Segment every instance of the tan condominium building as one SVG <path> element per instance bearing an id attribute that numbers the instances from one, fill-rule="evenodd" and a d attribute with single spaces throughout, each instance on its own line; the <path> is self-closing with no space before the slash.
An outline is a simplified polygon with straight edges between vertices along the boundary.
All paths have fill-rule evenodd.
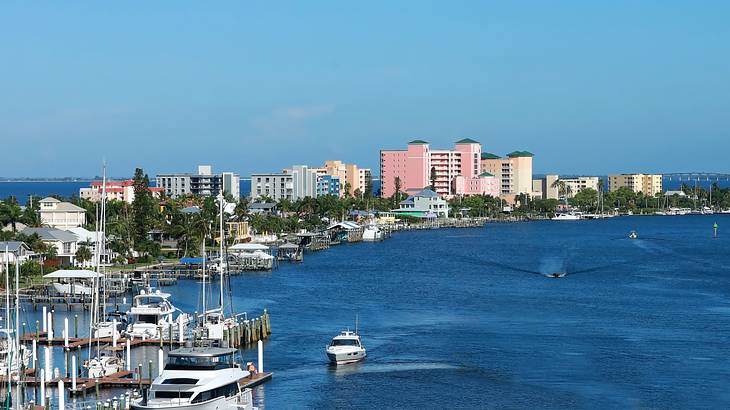
<path id="1" fill-rule="evenodd" d="M 609 191 L 615 191 L 623 187 L 628 188 L 634 192 L 641 192 L 649 196 L 654 196 L 657 194 L 662 192 L 662 175 L 658 174 L 622 174 L 618 175 L 609 175 Z"/>
<path id="2" fill-rule="evenodd" d="M 481 172 L 487 172 L 495 176 L 498 182 L 500 191 L 500 196 L 512 199 L 516 195 L 523 193 L 527 194 L 531 194 L 533 190 L 533 154 L 527 151 L 515 151 L 508 154 L 503 158 L 491 153 L 481 153 Z"/>
<path id="3" fill-rule="evenodd" d="M 340 184 L 340 196 L 344 196 L 346 191 L 349 190 L 349 194 L 353 196 L 357 193 L 364 194 L 371 189 L 372 177 L 370 168 L 361 168 L 354 164 L 346 164 L 338 160 L 327 160 L 322 168 L 324 174 L 339 178 Z"/>

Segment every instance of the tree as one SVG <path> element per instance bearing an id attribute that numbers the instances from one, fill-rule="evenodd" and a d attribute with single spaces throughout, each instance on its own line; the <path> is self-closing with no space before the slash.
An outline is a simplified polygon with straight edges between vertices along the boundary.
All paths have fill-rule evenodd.
<path id="1" fill-rule="evenodd" d="M 0 206 L 0 221 L 2 221 L 3 225 L 10 223 L 11 225 L 13 233 L 17 232 L 16 224 L 20 222 L 23 215 L 23 212 L 16 200 L 15 197 L 11 196 L 3 202 Z"/>
<path id="2" fill-rule="evenodd" d="M 134 192 L 135 196 L 132 204 L 133 218 L 133 240 L 134 248 L 139 250 L 144 247 L 147 240 L 147 234 L 153 228 L 155 205 L 149 186 L 149 176 L 145 174 L 141 168 L 136 168 L 133 180 Z"/>
<path id="3" fill-rule="evenodd" d="M 400 201 L 401 181 L 400 177 L 396 176 L 394 179 L 394 186 L 395 190 L 394 195 L 395 205 L 394 203 L 394 208 L 398 207 L 398 205 Z"/>
<path id="4" fill-rule="evenodd" d="M 551 185 L 552 188 L 557 188 L 558 190 L 559 196 L 563 197 L 567 200 L 568 197 L 572 195 L 572 188 L 568 185 L 563 180 L 557 179 Z"/>
<path id="5" fill-rule="evenodd" d="M 83 265 L 84 263 L 85 262 L 91 260 L 92 256 L 91 251 L 87 245 L 83 244 L 79 246 L 75 255 L 78 262 Z"/>
<path id="6" fill-rule="evenodd" d="M 436 170 L 435 166 L 432 166 L 430 172 L 430 179 L 431 185 L 430 189 L 434 191 L 436 191 L 436 185 L 435 187 L 436 181 Z"/>

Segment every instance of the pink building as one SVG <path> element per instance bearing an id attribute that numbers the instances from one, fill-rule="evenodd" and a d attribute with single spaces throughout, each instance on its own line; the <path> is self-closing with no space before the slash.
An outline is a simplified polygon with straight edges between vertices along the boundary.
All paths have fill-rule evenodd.
<path id="1" fill-rule="evenodd" d="M 469 178 L 459 175 L 454 180 L 454 191 L 455 195 L 461 195 L 465 196 L 476 195 L 489 195 L 497 198 L 500 194 L 500 186 L 497 178 L 489 173 L 485 172 L 474 178 Z"/>
<path id="2" fill-rule="evenodd" d="M 410 142 L 406 150 L 381 150 L 381 196 L 390 198 L 395 192 L 395 182 L 397 177 L 400 181 L 400 190 L 405 193 L 412 194 L 432 185 L 435 192 L 441 196 L 459 195 L 455 181 L 456 177 L 461 176 L 467 179 L 479 179 L 480 171 L 481 149 L 480 143 L 471 139 L 463 139 L 456 142 L 454 150 L 431 150 L 427 141 L 415 140 Z"/>
<path id="3" fill-rule="evenodd" d="M 108 200 L 114 200 L 123 201 L 131 204 L 134 199 L 134 181 L 130 179 L 131 180 L 117 181 L 106 181 L 106 192 Z M 89 188 L 80 188 L 79 196 L 84 199 L 94 202 L 100 201 L 101 199 L 103 188 L 102 181 L 92 181 Z M 159 198 L 162 188 L 150 187 L 148 189 L 150 190 L 155 198 Z"/>

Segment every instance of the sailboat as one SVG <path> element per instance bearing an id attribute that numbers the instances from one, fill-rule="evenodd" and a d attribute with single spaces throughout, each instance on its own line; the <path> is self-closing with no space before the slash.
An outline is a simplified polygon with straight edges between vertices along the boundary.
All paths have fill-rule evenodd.
<path id="1" fill-rule="evenodd" d="M 84 361 L 83 366 L 88 372 L 89 378 L 98 378 L 108 376 L 124 369 L 124 361 L 122 357 L 118 356 L 116 351 L 112 350 L 107 346 L 102 346 L 98 338 L 119 337 L 122 324 L 115 326 L 113 321 L 105 321 L 104 316 L 106 312 L 106 294 L 103 289 L 104 269 L 101 261 L 103 252 L 105 248 L 106 212 L 106 164 L 104 164 L 103 170 L 101 199 L 97 211 L 95 254 L 96 270 L 98 274 L 93 281 L 93 293 L 89 337 L 89 355 L 88 360 Z M 96 340 L 96 356 L 92 357 L 94 337 Z"/>
<path id="2" fill-rule="evenodd" d="M 208 309 L 206 301 L 207 297 L 205 289 L 206 273 L 205 256 L 205 247 L 203 244 L 203 270 L 202 293 L 202 308 L 203 314 L 198 317 L 198 321 L 199 325 L 195 332 L 196 338 L 220 345 L 223 340 L 225 331 L 235 327 L 237 323 L 235 316 L 225 317 L 225 304 L 224 285 L 227 279 L 228 267 L 227 259 L 224 252 L 225 246 L 224 215 L 224 199 L 222 195 L 219 195 L 219 233 L 220 237 L 219 244 L 219 272 L 220 288 L 219 299 L 220 303 L 217 308 Z"/>
<path id="3" fill-rule="evenodd" d="M 19 263 L 17 257 L 15 263 L 15 309 L 14 322 L 10 301 L 10 296 L 12 292 L 10 285 L 10 267 L 8 257 L 8 250 L 6 245 L 5 253 L 6 257 L 4 266 L 5 276 L 6 301 L 5 314 L 5 328 L 0 329 L 0 374 L 6 377 L 5 381 L 17 380 L 22 370 L 27 367 L 31 357 L 31 353 L 25 346 L 20 343 L 17 330 L 19 326 Z M 9 394 L 10 385 L 7 385 Z"/>

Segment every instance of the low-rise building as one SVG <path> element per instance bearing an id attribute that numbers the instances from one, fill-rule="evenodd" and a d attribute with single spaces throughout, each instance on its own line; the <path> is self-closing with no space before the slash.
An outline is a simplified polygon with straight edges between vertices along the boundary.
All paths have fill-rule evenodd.
<path id="1" fill-rule="evenodd" d="M 582 190 L 589 188 L 599 192 L 600 177 L 594 176 L 559 177 L 559 175 L 547 175 L 543 177 L 533 180 L 533 196 L 545 199 L 559 199 L 561 196 L 558 184 L 562 182 L 565 186 L 567 197 L 571 198 Z"/>
<path id="2" fill-rule="evenodd" d="M 662 175 L 658 174 L 621 174 L 619 175 L 609 175 L 608 179 L 609 185 L 609 191 L 613 192 L 621 188 L 627 188 L 636 193 L 641 192 L 645 195 L 650 196 L 654 196 L 663 191 L 662 186 Z"/>
<path id="3" fill-rule="evenodd" d="M 4 241 L 0 243 L 0 263 L 3 263 L 7 262 L 12 265 L 17 261 L 21 264 L 29 259 L 34 254 L 24 242 L 16 241 Z"/>
<path id="4" fill-rule="evenodd" d="M 135 194 L 134 189 L 134 181 L 130 179 L 122 181 L 106 181 L 106 192 L 107 200 L 112 200 L 123 201 L 130 204 L 134 201 Z M 103 181 L 92 181 L 89 188 L 80 188 L 79 192 L 79 196 L 84 199 L 94 202 L 100 201 L 104 190 L 104 185 Z M 154 198 L 159 198 L 163 188 L 153 187 L 148 187 Z"/>
<path id="5" fill-rule="evenodd" d="M 321 172 L 319 168 L 314 168 L 304 165 L 295 165 L 290 169 L 284 172 L 292 174 L 292 184 L 293 188 L 292 193 L 292 200 L 296 201 L 297 200 L 308 197 L 317 197 L 317 184 L 318 176 Z"/>
<path id="6" fill-rule="evenodd" d="M 495 197 L 499 197 L 500 193 L 499 182 L 495 176 L 487 172 L 483 172 L 477 177 L 466 177 L 459 175 L 454 178 L 453 185 L 454 183 L 453 191 L 455 195 L 465 196 L 480 195 L 487 195 Z"/>
<path id="7" fill-rule="evenodd" d="M 54 228 L 44 227 L 39 228 L 26 228 L 21 233 L 28 236 L 35 234 L 47 245 L 55 248 L 57 256 L 61 261 L 61 265 L 75 265 L 76 261 L 76 254 L 79 242 L 77 236 L 71 232 Z"/>
<path id="8" fill-rule="evenodd" d="M 40 201 L 40 205 L 39 212 L 42 225 L 63 230 L 82 226 L 86 224 L 86 211 L 85 209 L 70 203 L 61 201 L 52 197 L 46 197 Z"/>
<path id="9" fill-rule="evenodd" d="M 211 165 L 199 165 L 197 173 L 159 174 L 156 177 L 156 185 L 168 196 L 174 198 L 187 195 L 210 196 L 217 197 L 221 192 L 230 194 L 236 199 L 240 197 L 240 178 L 239 174 L 228 172 L 224 172 L 221 174 L 213 174 Z"/>
<path id="10" fill-rule="evenodd" d="M 390 211 L 397 215 L 403 215 L 427 218 L 448 218 L 449 214 L 449 209 L 448 202 L 439 196 L 435 191 L 428 189 L 423 189 L 399 203 L 399 208 Z"/>

